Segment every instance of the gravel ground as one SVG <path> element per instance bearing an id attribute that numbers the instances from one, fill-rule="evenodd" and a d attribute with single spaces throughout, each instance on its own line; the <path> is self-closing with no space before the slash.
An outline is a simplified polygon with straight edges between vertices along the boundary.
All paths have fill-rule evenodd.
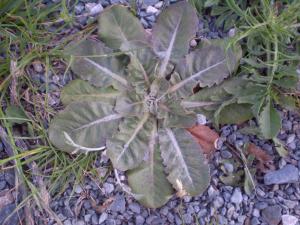
<path id="1" fill-rule="evenodd" d="M 266 173 L 257 172 L 256 181 L 256 190 L 249 195 L 244 191 L 243 185 L 229 185 L 223 178 L 231 174 L 236 174 L 244 169 L 242 165 L 237 163 L 236 156 L 224 143 L 219 150 L 215 152 L 211 159 L 211 184 L 205 193 L 201 196 L 191 198 L 186 196 L 181 199 L 174 197 L 162 208 L 154 210 L 145 208 L 124 192 L 117 183 L 114 174 L 110 174 L 103 184 L 98 184 L 86 177 L 85 184 L 78 185 L 70 184 L 62 196 L 53 200 L 50 205 L 53 211 L 57 213 L 64 225 L 81 225 L 90 224 L 94 225 L 101 224 L 107 225 L 128 224 L 136 225 L 149 224 L 153 225 L 158 224 L 199 224 L 204 225 L 208 224 L 251 225 L 276 225 L 281 223 L 285 225 L 299 225 L 300 211 L 300 189 L 299 180 L 300 158 L 300 116 L 290 112 L 282 111 L 283 127 L 278 137 L 288 148 L 289 156 L 284 159 L 279 157 L 271 142 L 260 140 L 255 136 L 242 134 L 240 126 L 224 126 L 220 131 L 221 140 L 226 141 L 234 146 L 240 146 L 250 141 L 257 145 L 274 157 L 274 169 Z M 78 17 L 76 27 L 80 30 L 80 26 L 95 20 L 95 18 L 80 16 L 87 13 L 95 15 L 111 4 L 122 3 L 127 3 L 121 0 L 80 0 L 75 7 L 75 12 Z M 144 0 L 143 4 L 138 4 L 137 15 L 145 28 L 150 29 L 164 6 L 175 1 Z M 59 105 L 59 89 L 72 79 L 72 75 L 68 73 L 65 80 L 60 76 L 50 74 L 50 105 L 55 107 Z M 207 18 L 199 23 L 198 38 L 215 38 L 228 36 L 229 35 L 215 28 L 213 18 Z M 14 171 L 0 173 L 0 191 L 14 187 Z M 97 162 L 98 173 L 104 175 L 109 167 L 109 161 L 103 151 L 101 160 Z M 43 71 L 36 66 L 31 78 L 39 85 L 45 82 Z M 37 213 L 35 217 L 36 224 L 55 224 L 55 221 Z M 3 146 L 0 142 L 0 159 L 3 155 Z M 121 181 L 127 183 L 124 175 L 120 174 Z M 5 216 L 3 209 L 0 213 L 0 225 L 1 217 Z M 56 0 L 48 1 L 47 4 L 54 4 Z M 249 121 L 250 126 L 256 121 Z M 44 92 L 43 85 L 39 91 Z"/>

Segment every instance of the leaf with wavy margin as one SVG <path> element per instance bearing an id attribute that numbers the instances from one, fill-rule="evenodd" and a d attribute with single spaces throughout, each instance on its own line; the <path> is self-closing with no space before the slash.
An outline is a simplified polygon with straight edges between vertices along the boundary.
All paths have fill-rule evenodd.
<path id="1" fill-rule="evenodd" d="M 101 149 L 105 144 L 106 139 L 112 136 L 112 135 L 117 129 L 119 120 L 122 116 L 113 112 L 113 108 L 111 105 L 100 102 L 75 102 L 70 104 L 62 111 L 57 114 L 55 118 L 51 121 L 49 129 L 49 138 L 54 145 L 61 150 L 71 153 L 78 152 L 76 151 L 84 152 L 92 151 L 97 149 Z"/>
<path id="2" fill-rule="evenodd" d="M 210 179 L 209 171 L 209 167 L 206 162 L 200 146 L 194 139 L 189 132 L 184 129 L 170 129 L 166 128 L 159 131 L 159 142 L 162 153 L 163 162 L 166 167 L 166 171 L 168 175 L 167 179 L 168 179 L 175 189 L 182 189 L 189 194 L 193 196 L 199 195 L 205 191 L 208 186 Z"/>

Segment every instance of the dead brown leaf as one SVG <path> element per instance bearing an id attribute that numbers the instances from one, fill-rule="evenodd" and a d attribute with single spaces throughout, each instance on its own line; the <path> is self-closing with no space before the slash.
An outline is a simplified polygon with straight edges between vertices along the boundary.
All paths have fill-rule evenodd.
<path id="1" fill-rule="evenodd" d="M 272 169 L 272 163 L 273 157 L 271 156 L 259 147 L 252 143 L 251 142 L 248 146 L 247 150 L 248 154 L 250 154 L 254 156 L 258 161 L 258 165 L 257 166 L 262 172 L 266 172 L 267 170 Z"/>
<path id="2" fill-rule="evenodd" d="M 204 153 L 206 154 L 210 154 L 214 152 L 215 150 L 215 144 L 216 142 L 219 137 L 218 133 L 213 130 L 207 126 L 203 125 L 197 125 L 187 129 L 195 138 L 202 148 Z"/>
<path id="3" fill-rule="evenodd" d="M 102 205 L 98 205 L 96 201 L 91 197 L 91 199 L 90 197 L 92 207 L 94 208 L 97 213 L 102 213 L 111 205 L 114 200 L 114 197 L 109 197 L 111 198 L 106 199 Z"/>

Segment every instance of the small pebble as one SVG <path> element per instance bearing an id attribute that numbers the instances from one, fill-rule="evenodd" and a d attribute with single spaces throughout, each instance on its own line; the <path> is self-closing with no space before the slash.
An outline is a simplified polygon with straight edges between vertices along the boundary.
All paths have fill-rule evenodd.
<path id="1" fill-rule="evenodd" d="M 282 225 L 296 225 L 298 223 L 298 219 L 294 216 L 290 215 L 282 215 Z"/>
<path id="2" fill-rule="evenodd" d="M 236 188 L 233 193 L 230 200 L 231 200 L 231 202 L 236 204 L 239 205 L 243 200 L 243 198 L 240 188 Z"/>
<path id="3" fill-rule="evenodd" d="M 146 13 L 149 14 L 154 14 L 158 12 L 158 9 L 152 6 L 148 6 L 146 10 Z"/>

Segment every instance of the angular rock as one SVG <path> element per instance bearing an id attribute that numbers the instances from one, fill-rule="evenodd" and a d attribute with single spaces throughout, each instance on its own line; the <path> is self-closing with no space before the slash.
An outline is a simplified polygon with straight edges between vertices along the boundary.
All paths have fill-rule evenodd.
<path id="1" fill-rule="evenodd" d="M 281 169 L 274 171 L 268 172 L 264 177 L 264 183 L 267 185 L 278 184 L 282 184 L 298 182 L 299 178 L 299 169 L 294 166 L 290 164 L 288 164 Z"/>
<path id="2" fill-rule="evenodd" d="M 274 206 L 270 206 L 262 210 L 262 217 L 265 222 L 270 225 L 278 225 L 281 219 L 281 207 L 280 207 L 276 205 Z"/>
<path id="3" fill-rule="evenodd" d="M 125 206 L 126 203 L 125 200 L 124 196 L 118 195 L 120 196 L 116 196 L 115 200 L 113 202 L 110 206 L 109 209 L 115 212 L 119 212 L 124 213 L 126 209 Z"/>
<path id="4" fill-rule="evenodd" d="M 97 223 L 101 224 L 107 220 L 108 216 L 108 214 L 104 212 L 105 213 L 102 213 L 99 219 L 99 222 Z"/>
<path id="5" fill-rule="evenodd" d="M 243 198 L 240 188 L 236 188 L 233 193 L 230 200 L 231 200 L 232 203 L 239 204 L 243 201 Z"/>
<path id="6" fill-rule="evenodd" d="M 12 204 L 9 204 L 0 209 L 0 224 L 3 225 L 8 225 L 19 224 L 19 218 L 22 218 L 23 210 L 20 210 L 20 211 L 16 213 L 13 213 L 16 208 L 16 207 L 15 203 L 10 203 Z M 19 213 L 19 217 L 18 214 L 18 213 Z M 3 222 L 5 221 L 6 223 Z"/>
<path id="7" fill-rule="evenodd" d="M 138 225 L 143 225 L 145 221 L 145 220 L 141 215 L 137 215 L 139 216 L 136 216 L 135 220 L 135 224 Z"/>

